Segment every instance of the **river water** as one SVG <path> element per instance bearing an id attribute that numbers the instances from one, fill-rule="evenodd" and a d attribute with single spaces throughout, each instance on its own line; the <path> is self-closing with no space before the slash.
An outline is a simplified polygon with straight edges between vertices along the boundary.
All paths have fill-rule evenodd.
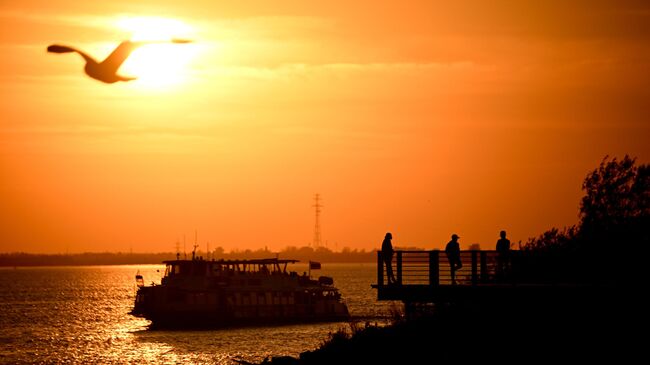
<path id="1" fill-rule="evenodd" d="M 114 364 L 121 363 L 156 364 L 234 364 L 233 360 L 260 361 L 268 356 L 297 355 L 301 352 L 314 349 L 327 339 L 330 332 L 349 327 L 349 323 L 331 323 L 260 327 L 233 328 L 217 330 L 189 331 L 148 330 L 149 321 L 128 315 L 134 302 L 136 272 L 143 274 L 146 283 L 159 282 L 164 268 L 160 265 L 126 265 L 114 266 L 0 268 L 0 363 L 83 363 Z M 376 292 L 369 286 L 377 280 L 375 264 L 323 264 L 322 269 L 311 274 L 332 276 L 353 317 L 362 322 L 385 323 L 396 303 L 376 302 Z M 292 270 L 302 272 L 307 270 L 306 265 L 295 264 Z"/>

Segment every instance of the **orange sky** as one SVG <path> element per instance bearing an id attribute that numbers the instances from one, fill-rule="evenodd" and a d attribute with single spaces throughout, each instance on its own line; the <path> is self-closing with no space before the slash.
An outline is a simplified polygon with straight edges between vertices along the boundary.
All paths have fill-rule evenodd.
<path id="1" fill-rule="evenodd" d="M 451 233 L 459 233 L 463 247 L 475 242 L 492 249 L 502 228 L 515 243 L 549 228 L 576 223 L 582 178 L 607 154 L 619 157 L 627 153 L 647 163 L 650 158 L 650 3 L 641 1 L 547 1 L 532 6 L 516 1 L 366 1 L 273 1 L 171 1 L 105 2 L 1 0 L 0 13 L 0 252 L 173 251 L 175 242 L 186 234 L 190 243 L 197 228 L 200 243 L 232 249 L 307 245 L 313 236 L 313 193 L 323 195 L 322 236 L 330 248 L 378 248 L 386 231 L 393 232 L 395 246 L 443 247 Z M 156 17 L 186 24 L 196 43 L 162 53 L 160 64 L 133 53 L 128 71 L 146 72 L 150 65 L 171 68 L 158 85 L 145 77 L 133 82 L 107 85 L 85 77 L 80 56 L 46 54 L 45 49 L 51 42 L 76 46 L 102 59 L 119 41 L 138 35 L 123 22 Z"/>

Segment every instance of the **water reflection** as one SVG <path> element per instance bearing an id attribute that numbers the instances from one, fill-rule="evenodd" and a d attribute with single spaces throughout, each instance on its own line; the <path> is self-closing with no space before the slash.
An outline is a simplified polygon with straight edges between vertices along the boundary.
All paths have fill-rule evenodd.
<path id="1" fill-rule="evenodd" d="M 96 363 L 107 364 L 130 363 L 152 364 L 171 363 L 204 363 L 231 364 L 233 358 L 259 362 L 268 356 L 294 355 L 317 347 L 326 339 L 328 334 L 347 323 L 323 323 L 269 327 L 232 328 L 206 331 L 172 331 L 148 330 L 149 321 L 128 315 L 133 306 L 135 290 L 134 274 L 139 270 L 147 282 L 160 280 L 160 265 L 125 266 L 0 269 L 0 363 L 30 363 L 34 362 L 53 363 Z M 332 276 L 348 304 L 351 314 L 374 322 L 387 314 L 389 305 L 375 302 L 375 294 L 369 287 L 376 273 L 372 264 L 323 265 L 322 275 Z"/>

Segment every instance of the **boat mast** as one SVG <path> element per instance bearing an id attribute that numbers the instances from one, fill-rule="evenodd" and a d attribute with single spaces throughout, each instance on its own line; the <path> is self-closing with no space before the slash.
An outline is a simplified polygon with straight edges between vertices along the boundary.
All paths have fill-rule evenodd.
<path id="1" fill-rule="evenodd" d="M 198 233 L 196 229 L 195 230 L 195 242 L 193 247 L 192 256 L 192 260 L 195 260 L 196 256 L 196 249 L 199 247 L 197 242 L 198 240 Z"/>

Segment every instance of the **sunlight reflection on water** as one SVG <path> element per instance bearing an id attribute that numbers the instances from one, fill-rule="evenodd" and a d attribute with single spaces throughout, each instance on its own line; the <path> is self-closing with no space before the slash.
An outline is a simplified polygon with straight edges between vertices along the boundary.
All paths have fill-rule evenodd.
<path id="1" fill-rule="evenodd" d="M 347 327 L 347 323 L 328 323 L 267 327 L 234 328 L 205 331 L 148 331 L 148 321 L 127 314 L 132 309 L 135 291 L 134 275 L 139 269 L 147 283 L 160 281 L 161 265 L 134 265 L 127 266 L 63 267 L 0 269 L 0 363 L 99 363 L 108 364 L 125 363 L 158 364 L 190 363 L 231 364 L 233 358 L 259 362 L 268 356 L 293 355 L 318 347 L 326 338 L 329 333 L 341 327 Z M 324 264 L 323 270 L 313 274 L 332 276 L 346 301 L 352 315 L 371 322 L 384 321 L 391 304 L 375 302 L 375 293 L 370 287 L 376 274 L 375 264 Z M 295 270 L 299 272 L 306 270 L 306 265 L 296 265 Z"/>

